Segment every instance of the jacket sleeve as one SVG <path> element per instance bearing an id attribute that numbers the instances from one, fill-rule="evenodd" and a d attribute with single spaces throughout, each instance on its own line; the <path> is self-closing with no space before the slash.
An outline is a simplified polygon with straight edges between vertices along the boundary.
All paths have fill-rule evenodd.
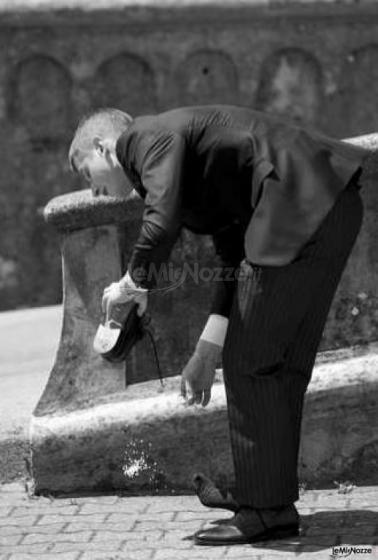
<path id="1" fill-rule="evenodd" d="M 184 138 L 172 131 L 164 131 L 144 132 L 133 138 L 129 146 L 133 170 L 139 178 L 145 194 L 145 206 L 141 228 L 128 265 L 128 272 L 136 284 L 142 287 L 151 289 L 155 285 L 160 268 L 167 260 L 180 231 L 181 221 L 182 181 L 186 148 Z M 122 136 L 121 147 L 117 147 L 117 154 L 122 148 Z"/>
<path id="2" fill-rule="evenodd" d="M 216 276 L 215 294 L 209 314 L 216 314 L 229 317 L 231 309 L 234 294 L 236 287 L 240 262 L 244 257 L 244 232 L 239 223 L 234 223 L 213 235 L 213 240 L 220 267 L 220 274 Z"/>

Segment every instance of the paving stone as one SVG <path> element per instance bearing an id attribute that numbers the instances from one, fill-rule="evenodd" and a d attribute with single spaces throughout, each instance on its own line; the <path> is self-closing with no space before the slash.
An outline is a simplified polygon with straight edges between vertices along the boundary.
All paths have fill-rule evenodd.
<path id="1" fill-rule="evenodd" d="M 1 546 L 0 551 L 5 554 L 11 554 L 20 553 L 29 554 L 33 554 L 37 555 L 36 558 L 42 553 L 48 552 L 51 545 L 47 542 L 44 543 L 23 545 L 21 544 L 10 546 Z"/>
<path id="2" fill-rule="evenodd" d="M 78 551 L 82 553 L 92 551 L 96 553 L 108 552 L 109 559 L 120 550 L 120 541 L 109 541 L 107 542 L 103 541 L 101 542 L 71 542 L 57 543 L 52 546 L 50 552 L 56 554 L 63 552 Z M 59 558 L 57 555 L 57 560 Z"/>
<path id="3" fill-rule="evenodd" d="M 179 537 L 175 537 L 171 535 L 166 535 L 174 538 L 162 539 L 160 548 L 163 549 L 168 548 L 166 549 L 188 550 L 188 554 L 192 554 L 189 550 L 197 551 L 198 554 L 202 554 L 202 550 L 207 550 L 209 557 L 214 557 L 216 551 L 218 556 L 226 550 L 226 546 L 208 547 L 203 547 L 195 544 L 194 539 L 183 539 Z"/>
<path id="4" fill-rule="evenodd" d="M 269 556 L 263 556 L 263 551 L 254 549 L 252 545 L 237 545 L 226 548 L 224 556 L 225 558 L 234 560 L 237 559 L 241 559 L 245 560 L 247 558 L 253 560 L 259 560 L 262 558 L 269 558 Z"/>
<path id="5" fill-rule="evenodd" d="M 5 518 L 9 516 L 14 507 L 15 506 L 0 506 L 0 518 Z"/>
<path id="6" fill-rule="evenodd" d="M 188 532 L 196 530 L 203 525 L 204 521 L 199 520 L 187 522 L 178 522 L 171 521 L 159 523 L 158 519 L 154 522 L 152 521 L 140 521 L 138 520 L 135 525 L 134 530 L 137 531 L 150 531 L 156 528 L 157 524 L 165 531 L 182 530 Z"/>
<path id="7" fill-rule="evenodd" d="M 16 493 L 25 492 L 25 488 L 24 483 L 20 482 L 16 481 L 18 482 L 6 483 L 8 484 L 2 484 L 0 488 L 0 494 L 7 493 Z"/>
<path id="8" fill-rule="evenodd" d="M 233 560 L 245 560 L 245 558 L 248 558 L 250 560 L 267 560 L 267 557 L 264 558 L 264 556 L 260 554 L 256 555 L 249 552 L 248 556 L 242 555 L 243 556 L 237 555 L 239 556 L 232 556 Z M 201 559 L 197 557 L 190 560 L 202 560 L 203 558 Z M 224 558 L 228 559 L 229 557 L 227 554 Z"/>
<path id="9" fill-rule="evenodd" d="M 95 496 L 76 497 L 72 498 L 72 503 L 73 501 L 76 505 L 87 504 L 104 504 L 113 505 L 119 502 L 122 499 L 116 495 L 108 495 L 100 496 L 102 495 L 94 497 Z M 141 498 L 136 498 L 139 500 Z"/>
<path id="10" fill-rule="evenodd" d="M 23 507 L 25 506 L 15 507 L 12 511 L 12 516 L 15 517 L 28 515 L 28 513 L 50 514 L 61 515 L 74 515 L 79 513 L 79 506 L 70 505 L 62 506 L 57 507 L 53 505 L 42 504 L 37 504 L 33 507 Z"/>
<path id="11" fill-rule="evenodd" d="M 138 520 L 140 519 L 144 519 L 144 514 L 140 514 L 132 513 L 129 514 L 125 513 L 111 513 L 113 514 L 108 513 L 106 516 L 106 522 L 107 524 L 116 523 L 124 523 L 128 525 L 129 524 L 134 523 Z M 85 518 L 81 518 L 82 520 Z M 89 515 L 88 518 L 90 517 Z"/>
<path id="12" fill-rule="evenodd" d="M 0 534 L 0 547 L 7 546 L 15 545 L 18 544 L 22 537 L 22 535 L 20 534 L 2 534 L 2 531 Z"/>
<path id="13" fill-rule="evenodd" d="M 152 560 L 190 560 L 191 556 L 189 555 L 187 550 L 179 550 L 175 548 L 169 549 L 171 548 L 164 548 L 164 550 L 157 550 Z M 210 558 L 214 558 L 214 556 L 209 556 L 208 554 L 211 548 L 205 547 L 209 550 L 203 551 L 203 556 L 199 556 L 200 552 L 196 552 L 196 556 L 205 559 Z M 223 558 L 219 555 L 221 551 L 218 551 L 218 556 L 215 558 Z"/>
<path id="14" fill-rule="evenodd" d="M 23 507 L 32 509 L 35 508 L 41 509 L 45 508 L 56 509 L 63 508 L 68 506 L 75 505 L 72 499 L 68 499 L 68 498 L 64 500 L 44 497 L 32 496 L 24 493 L 17 496 L 16 494 L 6 495 L 9 499 L 18 500 Z"/>
<path id="15" fill-rule="evenodd" d="M 162 498 L 154 498 L 150 501 L 146 510 L 146 513 L 156 513 L 168 511 L 192 511 L 197 512 L 203 510 L 203 506 L 199 502 L 198 498 L 194 497 L 166 497 Z"/>
<path id="16" fill-rule="evenodd" d="M 0 531 L 1 535 L 21 535 L 19 534 L 25 535 L 30 533 L 53 534 L 58 533 L 62 530 L 65 525 L 64 523 L 58 523 L 45 526 L 41 526 L 35 525 L 22 527 L 13 525 L 1 527 Z"/>
<path id="17" fill-rule="evenodd" d="M 97 532 L 93 538 L 93 542 L 118 540 L 127 541 L 135 540 L 150 541 L 155 541 L 159 540 L 162 536 L 162 531 L 156 529 L 153 531 L 145 532 L 129 531 L 125 531 L 118 533 L 107 531 Z"/>
<path id="18" fill-rule="evenodd" d="M 150 560 L 154 553 L 154 549 L 147 549 L 143 550 L 127 550 L 127 557 L 124 552 L 115 553 L 109 556 L 109 552 L 98 553 L 94 552 L 85 552 L 81 557 L 80 555 L 80 560 Z M 55 559 L 60 560 L 60 556 Z"/>
<path id="19" fill-rule="evenodd" d="M 224 512 L 217 510 L 212 510 L 210 511 L 204 510 L 199 512 L 193 512 L 181 511 L 177 513 L 175 517 L 175 521 L 183 521 L 210 520 L 210 521 L 218 519 L 225 519 L 233 516 L 231 512 Z"/>
<path id="20" fill-rule="evenodd" d="M 53 542 L 88 542 L 90 539 L 93 533 L 92 531 L 80 531 L 82 532 L 70 533 L 63 533 L 55 534 L 53 538 Z M 48 539 L 48 535 L 43 534 L 39 533 L 33 533 L 25 536 L 21 544 L 26 544 L 43 543 Z"/>
<path id="21" fill-rule="evenodd" d="M 79 552 L 69 552 L 67 553 L 60 553 L 58 558 L 56 554 L 38 554 L 38 557 L 34 554 L 20 553 L 12 554 L 9 558 L 9 560 L 68 560 L 77 560 L 80 554 Z"/>
<path id="22" fill-rule="evenodd" d="M 176 521 L 179 514 L 179 513 L 171 511 L 169 512 L 161 512 L 157 515 L 156 513 L 147 513 L 139 514 L 137 519 L 140 521 L 150 521 L 155 522 Z M 114 514 L 114 515 L 118 515 L 121 517 L 120 518 L 126 514 Z M 112 517 L 111 515 L 109 519 Z"/>
<path id="23" fill-rule="evenodd" d="M 134 528 L 135 520 L 131 519 L 127 522 L 117 523 L 113 523 L 108 521 L 104 522 L 94 522 L 85 518 L 80 518 L 79 520 L 75 520 L 71 523 L 65 525 L 63 531 L 67 533 L 74 533 L 77 531 L 89 530 L 101 532 L 102 531 L 108 531 L 121 533 L 124 531 L 129 531 Z"/>
<path id="24" fill-rule="evenodd" d="M 110 552 L 100 552 L 91 551 L 87 552 L 81 553 L 80 560 L 126 560 L 124 556 L 120 555 L 120 553 L 115 553 L 110 556 Z M 60 554 L 58 557 L 56 555 L 55 559 L 60 558 Z"/>
<path id="25" fill-rule="evenodd" d="M 322 550 L 316 549 L 311 552 L 299 552 L 294 554 L 290 557 L 297 559 L 302 560 L 331 560 L 331 550 Z M 268 556 L 269 560 L 278 560 L 286 557 L 280 553 L 276 551 L 272 556 Z M 263 560 L 266 560 L 266 557 L 263 557 Z"/>
<path id="26" fill-rule="evenodd" d="M 23 506 L 23 505 L 27 506 L 29 502 L 29 500 L 26 495 L 22 496 L 16 493 L 13 492 L 11 493 L 0 494 L 0 500 L 1 508 L 12 508 L 15 506 Z"/>
<path id="27" fill-rule="evenodd" d="M 179 549 L 188 548 L 192 548 L 193 544 L 192 534 L 187 532 L 181 531 L 173 531 L 164 533 L 161 539 L 158 544 L 160 548 L 164 548 L 166 545 L 168 548 L 172 547 L 176 547 Z"/>
<path id="28" fill-rule="evenodd" d="M 136 497 L 103 496 L 58 499 L 29 499 L 21 485 L 6 491 L 0 486 L 0 504 L 9 515 L 0 517 L 0 535 L 4 540 L 0 549 L 0 560 L 14 560 L 18 558 L 32 558 L 36 560 L 171 560 L 205 560 L 214 558 L 234 560 L 274 560 L 278 558 L 285 560 L 329 559 L 334 543 L 357 545 L 372 544 L 377 537 L 373 536 L 378 523 L 378 515 L 373 504 L 378 504 L 378 487 L 355 489 L 352 496 L 338 495 L 336 490 L 314 491 L 307 492 L 297 504 L 302 517 L 303 537 L 289 540 L 230 547 L 197 547 L 191 538 L 194 532 L 214 520 L 231 516 L 231 512 L 205 509 L 195 496 L 158 496 Z M 2 496 L 8 496 L 15 506 L 5 508 Z"/>
<path id="29" fill-rule="evenodd" d="M 88 515 L 96 513 L 112 514 L 117 513 L 131 514 L 140 513 L 144 513 L 147 507 L 145 503 L 141 502 L 135 504 L 131 504 L 127 506 L 124 503 L 121 507 L 118 503 L 116 505 L 104 504 L 94 504 L 92 503 L 83 505 L 80 510 L 79 515 Z"/>
<path id="30" fill-rule="evenodd" d="M 126 540 L 125 534 L 129 534 L 129 532 L 120 531 L 116 531 L 100 530 L 101 531 L 97 531 L 93 538 L 92 542 L 107 541 L 122 541 L 122 542 Z"/>
<path id="31" fill-rule="evenodd" d="M 120 545 L 120 550 L 127 559 L 129 552 L 137 552 L 141 551 L 142 552 L 146 550 L 151 550 L 155 551 L 157 548 L 161 548 L 160 544 L 152 542 L 146 542 L 143 540 L 134 540 L 130 541 L 126 541 Z"/>
<path id="32" fill-rule="evenodd" d="M 26 516 L 22 516 L 14 517 L 11 515 L 5 518 L 0 518 L 0 534 L 3 526 L 8 526 L 25 527 L 30 526 L 36 524 L 40 516 L 32 513 Z"/>
<path id="33" fill-rule="evenodd" d="M 78 514 L 79 515 L 55 514 L 51 515 L 45 514 L 38 518 L 37 525 L 46 525 L 60 523 L 62 522 L 67 523 L 83 522 L 94 523 L 99 523 L 104 522 L 108 514 L 104 513 L 99 513 L 95 514 L 92 514 L 82 517 Z"/>
<path id="34" fill-rule="evenodd" d="M 114 503 L 113 511 L 118 511 L 123 512 L 134 511 L 141 512 L 149 506 L 153 502 L 154 498 L 149 496 L 145 497 L 141 496 L 139 497 L 126 497 L 118 498 L 115 504 Z M 167 507 L 165 511 L 167 511 Z"/>

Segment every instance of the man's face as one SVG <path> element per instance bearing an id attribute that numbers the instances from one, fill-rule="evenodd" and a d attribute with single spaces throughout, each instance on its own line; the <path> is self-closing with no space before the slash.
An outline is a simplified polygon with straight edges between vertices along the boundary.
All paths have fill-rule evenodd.
<path id="1" fill-rule="evenodd" d="M 79 173 L 90 185 L 94 196 L 103 195 L 115 196 L 124 198 L 128 197 L 133 188 L 133 184 L 125 174 L 122 167 L 119 163 L 114 152 L 100 142 L 99 141 L 91 150 L 84 153 L 80 158 L 77 167 Z"/>

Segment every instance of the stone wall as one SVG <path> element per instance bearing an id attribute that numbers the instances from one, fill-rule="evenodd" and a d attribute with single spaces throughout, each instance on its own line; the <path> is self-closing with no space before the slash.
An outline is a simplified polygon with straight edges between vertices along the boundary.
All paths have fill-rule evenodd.
<path id="1" fill-rule="evenodd" d="M 0 303 L 1 309 L 57 303 L 61 298 L 61 277 L 59 248 L 54 232 L 44 224 L 41 210 L 54 195 L 81 188 L 79 181 L 69 173 L 66 152 L 78 118 L 91 108 L 106 105 L 120 107 L 135 115 L 186 104 L 219 102 L 240 104 L 290 116 L 297 121 L 306 122 L 336 137 L 349 137 L 376 131 L 378 126 L 377 98 L 378 94 L 378 5 L 372 1 L 358 4 L 323 2 L 288 3 L 275 5 L 264 2 L 229 2 L 209 4 L 196 1 L 177 5 L 164 2 L 158 8 L 145 2 L 107 4 L 108 8 L 89 10 L 77 0 L 72 8 L 56 5 L 60 9 L 16 10 L 20 2 L 0 6 L 0 108 L 1 131 L 0 146 L 2 157 L 0 169 Z"/>

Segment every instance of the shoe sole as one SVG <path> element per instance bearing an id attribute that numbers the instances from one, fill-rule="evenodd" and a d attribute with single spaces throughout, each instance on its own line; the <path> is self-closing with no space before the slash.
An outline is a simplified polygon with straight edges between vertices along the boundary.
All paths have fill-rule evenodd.
<path id="1" fill-rule="evenodd" d="M 242 544 L 251 544 L 259 542 L 263 542 L 271 540 L 283 539 L 301 535 L 298 527 L 289 527 L 281 529 L 274 529 L 266 531 L 255 536 L 250 538 L 246 537 L 245 539 L 232 540 L 234 539 L 226 540 L 210 539 L 202 540 L 195 537 L 195 544 L 205 546 L 222 546 Z"/>

